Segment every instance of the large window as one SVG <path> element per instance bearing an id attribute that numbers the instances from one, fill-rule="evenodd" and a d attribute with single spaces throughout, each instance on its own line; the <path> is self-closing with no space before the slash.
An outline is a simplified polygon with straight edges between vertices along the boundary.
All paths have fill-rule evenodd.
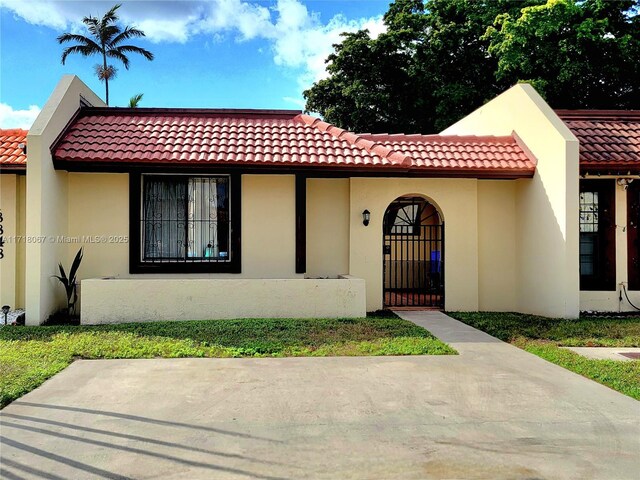
<path id="1" fill-rule="evenodd" d="M 239 224 L 237 220 L 239 208 L 238 182 L 228 175 L 176 175 L 144 174 L 132 176 L 132 228 L 131 263 L 131 272 L 239 272 Z"/>
<path id="2" fill-rule="evenodd" d="M 580 286 L 581 290 L 615 290 L 615 215 L 614 204 L 615 184 L 613 180 L 582 180 L 580 184 L 579 213 L 579 242 Z"/>

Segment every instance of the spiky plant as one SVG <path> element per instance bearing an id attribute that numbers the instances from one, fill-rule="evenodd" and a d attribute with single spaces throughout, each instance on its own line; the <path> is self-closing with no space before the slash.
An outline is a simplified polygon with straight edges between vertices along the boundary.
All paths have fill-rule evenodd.
<path id="1" fill-rule="evenodd" d="M 83 248 L 80 248 L 76 255 L 69 271 L 68 277 L 61 262 L 59 266 L 60 275 L 54 275 L 63 285 L 65 289 L 67 298 L 67 310 L 68 316 L 75 312 L 75 308 L 78 297 L 77 294 L 77 274 L 83 255 Z"/>

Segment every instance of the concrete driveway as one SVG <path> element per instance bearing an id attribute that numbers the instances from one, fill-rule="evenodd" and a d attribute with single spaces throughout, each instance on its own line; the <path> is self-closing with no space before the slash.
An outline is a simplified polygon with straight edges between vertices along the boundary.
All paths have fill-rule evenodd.
<path id="1" fill-rule="evenodd" d="M 293 479 L 637 479 L 640 468 L 640 403 L 495 339 L 443 315 L 409 312 L 402 314 L 427 327 L 462 353 L 458 356 L 257 359 L 206 359 L 78 361 L 31 393 L 4 409 L 1 414 L 1 477 L 8 479 L 70 479 L 119 478 L 150 479 L 288 478 Z"/>

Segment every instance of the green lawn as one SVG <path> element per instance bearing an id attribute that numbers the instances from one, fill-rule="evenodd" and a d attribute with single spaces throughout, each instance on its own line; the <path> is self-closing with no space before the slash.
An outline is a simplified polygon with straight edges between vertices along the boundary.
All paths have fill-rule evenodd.
<path id="1" fill-rule="evenodd" d="M 640 400 L 640 361 L 624 361 L 588 359 L 571 351 L 559 347 L 563 346 L 618 347 L 640 347 L 640 317 L 616 318 L 581 318 L 577 320 L 555 319 L 515 313 L 473 312 L 447 312 L 450 316 L 556 364 L 589 378 L 636 399 Z"/>
<path id="2" fill-rule="evenodd" d="M 431 335 L 428 331 L 409 322 L 387 314 L 375 314 L 365 319 L 250 319 L 140 323 L 94 326 L 65 326 L 7 327 L 0 329 L 0 408 L 38 386 L 44 381 L 66 367 L 75 359 L 212 357 L 347 356 L 390 355 L 456 354 L 457 352 Z"/>

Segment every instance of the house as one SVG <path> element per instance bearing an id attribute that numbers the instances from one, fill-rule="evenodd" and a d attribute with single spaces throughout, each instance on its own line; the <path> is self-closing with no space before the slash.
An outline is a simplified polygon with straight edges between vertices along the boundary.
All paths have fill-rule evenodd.
<path id="1" fill-rule="evenodd" d="M 25 305 L 25 281 L 24 277 L 25 269 L 25 243 L 20 238 L 25 236 L 26 206 L 26 143 L 27 131 L 20 129 L 0 129 L 0 305 L 21 306 Z"/>
<path id="2" fill-rule="evenodd" d="M 518 311 L 555 317 L 577 317 L 581 308 L 632 309 L 626 299 L 618 300 L 622 285 L 632 302 L 640 302 L 640 288 L 632 282 L 633 262 L 623 242 L 634 242 L 630 226 L 638 208 L 623 209 L 640 181 L 637 148 L 629 150 L 629 163 L 604 153 L 593 171 L 578 142 L 597 144 L 598 132 L 587 130 L 584 137 L 568 117 L 580 113 L 554 112 L 530 85 L 517 85 L 437 135 L 355 134 L 296 111 L 109 108 L 74 75 L 63 78 L 28 133 L 26 223 L 27 244 L 25 273 L 27 324 L 38 324 L 64 303 L 62 287 L 52 278 L 59 260 L 68 265 L 79 248 L 85 247 L 81 269 L 80 306 L 82 323 L 173 319 L 279 317 L 352 317 L 385 307 L 427 307 L 454 310 Z M 611 253 L 601 245 L 611 224 L 601 224 L 609 214 L 597 184 L 588 183 L 599 174 L 598 180 L 613 185 L 616 202 L 615 283 L 596 281 L 609 266 L 599 252 Z M 627 144 L 637 141 L 637 134 L 630 133 Z"/>

